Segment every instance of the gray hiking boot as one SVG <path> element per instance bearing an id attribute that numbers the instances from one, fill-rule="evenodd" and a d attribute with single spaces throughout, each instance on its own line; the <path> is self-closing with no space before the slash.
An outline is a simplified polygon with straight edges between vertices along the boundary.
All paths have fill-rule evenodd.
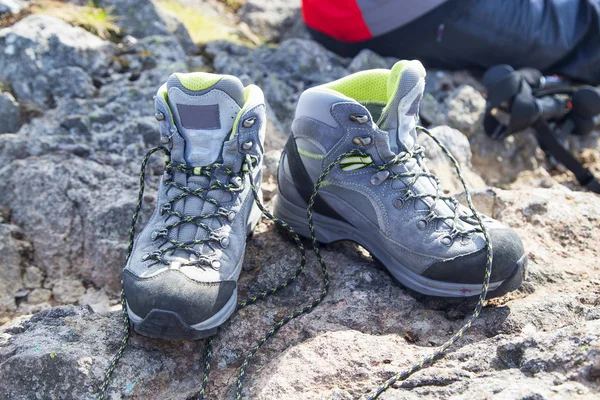
<path id="1" fill-rule="evenodd" d="M 481 294 L 486 266 L 485 238 L 471 211 L 439 192 L 437 181 L 423 163 L 422 148 L 416 144 L 418 110 L 424 87 L 425 70 L 418 61 L 401 61 L 390 70 L 376 70 L 360 72 L 331 83 L 306 90 L 299 100 L 290 138 L 281 157 L 278 174 L 278 195 L 275 201 L 274 215 L 288 223 L 302 236 L 311 236 L 307 219 L 307 205 L 315 183 L 334 161 L 341 160 L 330 171 L 316 197 L 312 213 L 317 240 L 326 243 L 347 240 L 359 243 L 381 262 L 398 281 L 408 288 L 427 295 L 447 297 L 469 297 Z M 521 240 L 515 232 L 491 218 L 482 217 L 493 247 L 493 267 L 489 288 L 488 298 L 500 296 L 519 287 L 525 275 L 526 258 Z M 362 153 L 342 156 L 353 151 Z"/>
<path id="2" fill-rule="evenodd" d="M 123 282 L 129 317 L 135 331 L 146 336 L 170 339 L 198 339 L 214 334 L 237 308 L 237 282 L 243 262 L 247 237 L 260 218 L 260 210 L 255 206 L 250 181 L 250 174 L 258 191 L 260 182 L 265 128 L 265 106 L 262 91 L 254 85 L 245 88 L 236 77 L 203 73 L 185 74 L 173 74 L 159 90 L 155 99 L 156 117 L 160 124 L 161 142 L 170 149 L 170 157 L 159 187 L 156 208 L 149 222 L 137 238 L 123 275 Z"/>

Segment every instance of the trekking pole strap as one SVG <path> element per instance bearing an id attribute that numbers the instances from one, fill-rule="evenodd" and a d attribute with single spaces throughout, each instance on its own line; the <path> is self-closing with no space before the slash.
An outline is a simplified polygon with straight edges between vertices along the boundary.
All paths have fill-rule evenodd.
<path id="1" fill-rule="evenodd" d="M 533 125 L 539 143 L 562 164 L 573 173 L 580 184 L 592 192 L 600 194 L 600 182 L 594 176 L 590 170 L 582 165 L 560 142 L 557 138 L 553 129 L 544 118 L 539 118 Z"/>

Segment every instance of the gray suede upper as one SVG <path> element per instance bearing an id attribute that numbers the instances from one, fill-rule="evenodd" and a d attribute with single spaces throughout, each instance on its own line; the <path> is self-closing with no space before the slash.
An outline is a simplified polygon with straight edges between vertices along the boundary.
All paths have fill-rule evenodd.
<path id="1" fill-rule="evenodd" d="M 210 228 L 210 232 L 191 223 L 174 228 L 169 231 L 169 237 L 179 241 L 207 240 L 210 236 L 227 238 L 226 247 L 217 241 L 209 241 L 196 247 L 207 259 L 218 261 L 218 267 L 193 265 L 185 266 L 186 262 L 196 258 L 183 250 L 177 250 L 166 255 L 169 265 L 158 263 L 154 260 L 143 260 L 144 255 L 167 245 L 162 239 L 153 240 L 152 235 L 178 219 L 161 213 L 161 209 L 166 202 L 181 193 L 179 189 L 165 186 L 164 179 L 171 179 L 194 190 L 200 187 L 208 187 L 212 182 L 205 176 L 188 175 L 176 170 L 169 176 L 166 171 L 160 183 L 155 210 L 150 220 L 136 239 L 132 254 L 126 267 L 127 271 L 140 278 L 149 278 L 173 269 L 191 280 L 201 283 L 236 281 L 240 273 L 245 249 L 249 218 L 254 202 L 250 186 L 250 177 L 246 174 L 240 192 L 230 193 L 218 188 L 204 194 L 218 201 L 219 207 L 194 196 L 188 196 L 175 202 L 174 210 L 187 217 L 216 213 L 220 206 L 225 216 L 201 220 Z M 155 109 L 167 117 L 159 122 L 161 136 L 171 138 L 168 144 L 173 162 L 186 164 L 192 167 L 206 166 L 218 162 L 242 177 L 243 162 L 249 154 L 258 162 L 252 173 L 256 188 L 260 188 L 262 160 L 264 152 L 263 144 L 265 133 L 265 103 L 253 105 L 244 111 L 240 118 L 235 118 L 240 109 L 236 99 L 232 99 L 229 94 L 217 86 L 211 90 L 199 94 L 198 104 L 210 104 L 212 100 L 219 106 L 224 134 L 200 133 L 204 136 L 191 139 L 186 135 L 172 104 L 168 105 L 161 96 L 155 96 Z M 175 98 L 190 94 L 176 87 Z M 217 172 L 217 177 L 224 182 L 230 178 L 223 172 Z M 243 121 L 255 118 L 254 125 L 245 128 Z M 237 125 L 236 136 L 229 138 L 234 121 Z M 224 108 L 234 110 L 228 117 L 224 112 Z M 171 110 L 174 114 L 175 126 L 169 116 Z M 227 217 L 230 213 L 234 216 L 230 222 Z"/>
<path id="2" fill-rule="evenodd" d="M 374 165 L 346 172 L 338 165 L 332 169 L 319 193 L 326 203 L 350 224 L 376 237 L 379 244 L 400 263 L 421 275 L 434 264 L 477 253 L 484 248 L 485 242 L 482 233 L 459 234 L 449 246 L 446 239 L 452 232 L 451 224 L 435 218 L 423 229 L 421 221 L 429 214 L 434 199 L 409 199 L 399 208 L 395 199 L 403 198 L 408 188 L 414 193 L 435 195 L 435 182 L 431 179 L 421 176 L 414 185 L 407 186 L 409 178 L 386 179 L 377 184 L 372 184 L 372 178 L 378 171 Z M 416 142 L 416 118 L 422 87 L 413 88 L 417 81 L 412 81 L 413 87 L 401 88 L 386 119 L 392 123 L 382 123 L 378 126 L 365 106 L 340 94 L 337 99 L 329 91 L 323 95 L 319 88 L 308 90 L 301 96 L 299 110 L 292 126 L 292 133 L 303 165 L 314 184 L 324 170 L 342 154 L 358 149 L 369 155 L 375 165 L 383 165 L 402 150 L 413 150 Z M 279 171 L 279 190 L 288 201 L 305 208 L 306 203 L 293 183 L 297 180 L 290 167 L 288 154 L 283 154 Z M 390 172 L 396 174 L 421 171 L 429 172 L 418 157 L 405 164 L 394 166 Z M 451 204 L 440 201 L 435 211 L 437 215 L 450 217 L 454 215 L 454 208 Z M 463 217 L 456 227 L 462 230 L 471 230 L 477 225 Z M 508 229 L 493 219 L 485 218 L 486 226 L 490 229 Z M 368 115 L 368 122 L 361 124 L 350 119 L 350 115 Z M 356 145 L 356 138 L 367 138 L 368 146 Z M 319 110 L 310 115 L 309 109 L 311 104 L 320 104 Z M 461 213 L 466 214 L 465 209 L 461 206 Z M 322 108 L 327 101 L 329 106 Z M 398 109 L 403 113 L 398 116 Z"/>

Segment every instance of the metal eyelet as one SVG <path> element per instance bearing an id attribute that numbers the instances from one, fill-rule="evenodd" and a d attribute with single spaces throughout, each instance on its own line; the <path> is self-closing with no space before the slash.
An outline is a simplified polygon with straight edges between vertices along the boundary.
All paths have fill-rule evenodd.
<path id="1" fill-rule="evenodd" d="M 213 269 L 218 270 L 220 268 L 221 264 L 222 263 L 218 260 L 213 260 L 209 262 L 211 263 L 210 264 Z"/>
<path id="2" fill-rule="evenodd" d="M 382 170 L 372 175 L 371 179 L 371 183 L 373 186 L 377 186 L 384 182 L 389 176 L 390 174 L 391 173 L 387 170 Z"/>
<path id="3" fill-rule="evenodd" d="M 153 231 L 151 235 L 152 240 L 156 240 L 159 237 L 165 236 L 168 234 L 168 230 L 166 229 L 160 229 L 162 230 Z"/>
<path id="4" fill-rule="evenodd" d="M 453 244 L 453 240 L 450 236 L 446 236 L 441 239 L 441 243 L 449 247 Z"/>
<path id="5" fill-rule="evenodd" d="M 161 112 L 157 111 L 154 115 L 157 121 L 161 121 L 165 119 L 165 115 Z"/>
<path id="6" fill-rule="evenodd" d="M 247 128 L 251 128 L 255 123 L 256 121 L 256 117 L 251 117 L 243 121 L 243 127 Z"/>
<path id="7" fill-rule="evenodd" d="M 157 259 L 163 254 L 159 251 L 153 251 L 155 252 L 148 253 L 144 255 L 141 257 L 141 261 L 146 261 L 153 258 Z"/>
<path id="8" fill-rule="evenodd" d="M 220 243 L 221 247 L 226 248 L 228 247 L 230 243 L 230 239 L 227 237 L 221 237 L 219 240 L 219 245 Z"/>
<path id="9" fill-rule="evenodd" d="M 369 119 L 368 115 L 361 115 L 351 114 L 349 117 L 349 119 L 360 124 L 364 124 L 369 121 Z"/>
<path id="10" fill-rule="evenodd" d="M 220 208 L 217 213 L 225 217 L 226 217 L 229 222 L 233 222 L 236 216 L 236 214 L 234 211 L 230 211 L 224 208 Z"/>
<path id="11" fill-rule="evenodd" d="M 251 150 L 254 144 L 252 140 L 251 140 L 244 142 L 242 145 L 242 149 L 246 151 L 247 151 Z"/>
<path id="12" fill-rule="evenodd" d="M 369 146 L 372 142 L 372 138 L 368 136 L 364 137 L 355 137 L 353 138 L 353 142 L 355 145 L 364 146 Z"/>
<path id="13" fill-rule="evenodd" d="M 420 219 L 422 220 L 417 221 L 417 226 L 420 230 L 424 230 L 426 229 L 428 225 L 428 221 L 424 219 Z"/>
<path id="14" fill-rule="evenodd" d="M 160 214 L 162 215 L 163 214 L 166 212 L 167 212 L 171 211 L 172 207 L 172 204 L 170 203 L 165 203 L 161 208 Z"/>
<path id="15" fill-rule="evenodd" d="M 402 208 L 405 202 L 405 200 L 401 198 L 397 198 L 393 200 L 393 204 L 395 208 L 400 209 Z"/>
<path id="16" fill-rule="evenodd" d="M 243 189 L 243 181 L 241 177 L 237 176 L 230 178 L 230 183 L 236 187 L 235 191 L 236 190 L 238 190 L 238 191 Z"/>

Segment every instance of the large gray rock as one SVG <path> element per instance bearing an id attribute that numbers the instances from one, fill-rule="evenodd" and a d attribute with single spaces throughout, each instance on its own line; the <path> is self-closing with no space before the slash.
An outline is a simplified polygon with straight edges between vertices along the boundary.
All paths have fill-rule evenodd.
<path id="1" fill-rule="evenodd" d="M 472 171 L 472 155 L 469 143 L 468 138 L 459 131 L 446 126 L 439 126 L 434 128 L 430 131 L 454 157 L 458 162 L 464 177 L 465 181 L 470 189 L 481 189 L 487 186 L 480 176 Z M 419 133 L 417 140 L 419 144 L 425 148 L 426 164 L 430 171 L 438 177 L 441 183 L 441 188 L 445 191 L 451 193 L 459 193 L 464 191 L 463 186 L 457 174 L 455 167 L 439 145 L 425 133 Z"/>
<path id="2" fill-rule="evenodd" d="M 301 1 L 297 0 L 247 0 L 237 13 L 240 18 L 243 22 L 247 23 L 250 28 L 265 40 L 271 42 L 278 42 L 282 35 L 284 33 L 293 27 L 300 14 Z"/>
<path id="3" fill-rule="evenodd" d="M 51 107 L 59 97 L 86 97 L 90 95 L 90 77 L 105 74 L 111 62 L 113 47 L 109 42 L 103 40 L 80 28 L 72 26 L 57 18 L 44 15 L 31 15 L 8 28 L 0 30 L 0 80 L 10 84 L 18 100 L 33 103 L 43 108 Z M 77 83 L 71 85 L 71 78 Z M 85 90 L 81 89 L 84 84 Z"/>
<path id="4" fill-rule="evenodd" d="M 600 198 L 592 194 L 572 192 L 563 188 L 516 191 L 492 190 L 476 195 L 477 204 L 488 204 L 483 210 L 515 228 L 522 237 L 530 258 L 530 278 L 521 290 L 488 303 L 480 317 L 455 349 L 444 359 L 384 393 L 382 399 L 487 398 L 563 398 L 590 399 L 597 396 L 600 352 L 600 305 L 597 294 L 600 278 L 599 255 L 600 228 Z M 245 399 L 291 399 L 356 398 L 437 347 L 457 331 L 471 311 L 472 303 L 452 302 L 413 295 L 393 281 L 384 269 L 354 245 L 340 244 L 323 248 L 323 256 L 329 268 L 331 284 L 329 296 L 312 312 L 287 325 L 257 354 L 246 375 Z M 56 308 L 16 321 L 0 329 L 0 398 L 28 399 L 31 393 L 46 393 L 51 398 L 82 399 L 92 396 L 121 340 L 121 313 L 97 314 L 86 308 Z M 114 398 L 188 399 L 197 393 L 202 375 L 204 342 L 170 342 L 148 339 L 134 334 L 114 377 L 109 394 Z M 212 398 L 234 399 L 235 376 L 244 355 L 273 322 L 319 295 L 321 278 L 316 259 L 311 254 L 305 274 L 278 295 L 238 312 L 222 327 L 216 339 L 209 390 Z M 295 269 L 299 258 L 292 243 L 273 228 L 273 223 L 260 223 L 249 245 L 240 282 L 240 295 L 244 297 L 276 284 Z"/>
<path id="5" fill-rule="evenodd" d="M 50 281 L 58 280 L 68 277 L 87 280 L 98 287 L 106 286 L 116 292 L 119 286 L 120 274 L 124 261 L 129 225 L 136 203 L 137 181 L 135 176 L 123 174 L 120 170 L 76 157 L 54 156 L 45 156 L 37 159 L 20 160 L 12 162 L 1 169 L 0 173 L 3 177 L 3 189 L 0 194 L 0 207 L 10 210 L 13 223 L 17 224 L 33 242 L 33 263 L 42 270 Z M 75 301 L 84 291 L 69 295 L 73 290 L 62 289 L 56 299 L 68 303 Z"/>
<path id="6" fill-rule="evenodd" d="M 21 124 L 21 117 L 19 104 L 11 94 L 7 92 L 0 92 L 0 134 L 5 133 L 13 133 L 17 132 Z"/>

